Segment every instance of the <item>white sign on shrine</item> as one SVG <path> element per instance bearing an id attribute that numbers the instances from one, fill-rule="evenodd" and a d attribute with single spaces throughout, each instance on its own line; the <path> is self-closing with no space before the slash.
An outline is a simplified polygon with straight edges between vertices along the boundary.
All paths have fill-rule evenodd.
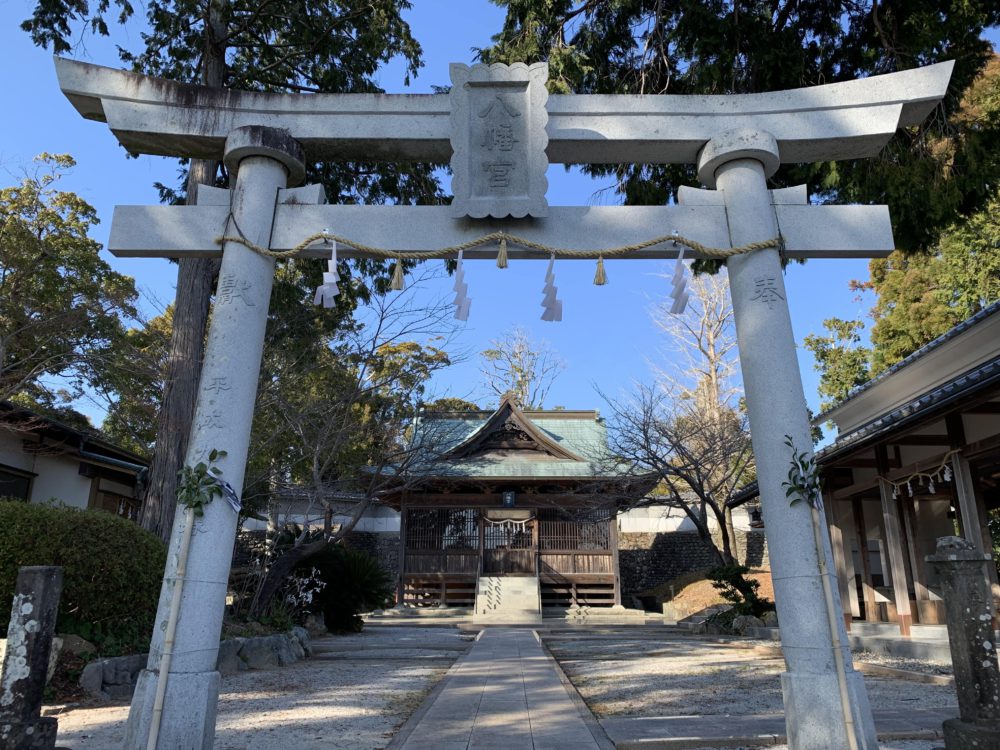
<path id="1" fill-rule="evenodd" d="M 544 217 L 548 215 L 546 170 L 549 163 L 545 151 L 548 144 L 546 103 L 548 98 L 546 86 L 548 69 L 545 63 L 530 65 L 523 64 L 507 65 L 500 64 L 468 66 L 456 63 L 451 66 L 452 89 L 450 93 L 453 190 L 452 217 Z"/>

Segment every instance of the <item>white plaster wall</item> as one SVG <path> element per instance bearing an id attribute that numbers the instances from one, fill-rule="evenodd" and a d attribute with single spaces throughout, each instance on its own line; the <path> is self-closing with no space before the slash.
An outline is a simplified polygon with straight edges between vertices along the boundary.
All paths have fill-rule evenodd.
<path id="1" fill-rule="evenodd" d="M 78 474 L 79 460 L 60 456 L 37 456 L 32 471 L 37 473 L 32 485 L 31 503 L 45 503 L 54 497 L 68 507 L 88 508 L 92 479 Z"/>
<path id="2" fill-rule="evenodd" d="M 0 463 L 26 471 L 32 471 L 33 456 L 22 452 L 22 436 L 0 427 Z"/>
<path id="3" fill-rule="evenodd" d="M 967 442 L 973 442 L 987 438 L 1000 433 L 1000 419 L 997 415 L 981 414 L 968 414 L 963 416 Z"/>
<path id="4" fill-rule="evenodd" d="M 368 509 L 353 529 L 360 532 L 387 533 L 400 532 L 400 514 L 391 508 L 380 506 L 376 506 Z M 311 509 L 306 501 L 287 504 L 279 514 L 279 523 L 295 523 L 321 529 L 324 522 L 324 514 L 321 506 L 313 506 Z M 266 522 L 248 518 L 242 527 L 246 530 L 264 530 L 267 526 Z M 332 520 L 333 524 L 344 524 L 350 521 L 350 516 L 335 514 Z"/>
<path id="5" fill-rule="evenodd" d="M 22 435 L 6 430 L 0 429 L 0 463 L 37 474 L 32 481 L 30 501 L 34 503 L 45 503 L 55 497 L 67 506 L 87 508 L 90 496 L 91 479 L 78 475 L 79 460 L 69 456 L 49 455 L 50 456 L 25 453 L 22 448 Z"/>
<path id="6" fill-rule="evenodd" d="M 619 533 L 651 533 L 692 532 L 696 531 L 694 524 L 681 509 L 658 506 L 632 509 L 618 515 Z M 745 505 L 733 511 L 733 521 L 735 529 L 746 531 L 750 529 L 748 510 Z M 718 525 L 710 511 L 708 519 L 709 528 L 715 530 Z"/>

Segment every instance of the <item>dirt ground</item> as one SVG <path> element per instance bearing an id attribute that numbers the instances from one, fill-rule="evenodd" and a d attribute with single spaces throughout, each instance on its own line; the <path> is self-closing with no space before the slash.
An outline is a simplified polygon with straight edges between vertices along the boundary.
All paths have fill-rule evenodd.
<path id="1" fill-rule="evenodd" d="M 467 646 L 455 628 L 369 628 L 362 634 L 324 638 L 315 642 L 317 656 L 280 669 L 248 671 L 224 677 L 218 712 L 215 750 L 376 750 L 383 748 Z M 42 713 L 59 719 L 58 745 L 75 750 L 107 750 L 121 745 L 129 708 L 125 702 L 90 702 L 81 704 L 47 706 Z"/>
<path id="2" fill-rule="evenodd" d="M 750 648 L 726 647 L 693 637 L 663 634 L 662 638 L 647 630 L 639 637 L 606 633 L 596 637 L 581 633 L 546 637 L 545 644 L 599 721 L 607 718 L 677 716 L 716 716 L 723 720 L 741 715 L 781 713 L 783 709 L 779 675 L 784 669 L 783 658 L 754 654 Z M 953 687 L 868 675 L 864 677 L 873 711 L 881 711 L 954 706 L 957 716 L 957 703 Z M 943 744 L 943 740 L 900 740 L 883 743 L 880 750 L 934 750 Z M 943 671 L 940 664 L 894 664 L 894 666 L 934 673 Z M 787 750 L 787 746 L 768 746 L 767 750 Z M 712 745 L 701 750 L 717 750 Z M 747 746 L 741 750 L 759 750 Z"/>
<path id="3" fill-rule="evenodd" d="M 704 572 L 683 575 L 673 581 L 643 593 L 654 596 L 658 601 L 672 601 L 674 605 L 688 612 L 697 612 L 714 605 L 726 603 L 717 590 L 713 587 L 712 582 L 704 578 Z M 760 584 L 757 594 L 774 602 L 773 584 L 769 570 L 754 570 L 747 576 Z M 671 585 L 673 589 L 673 598 L 671 598 Z"/>
<path id="4" fill-rule="evenodd" d="M 630 641 L 627 635 L 615 640 L 592 640 L 585 638 L 546 639 L 546 644 L 597 718 L 609 716 L 729 715 L 778 713 L 783 710 L 779 676 L 785 667 L 781 657 L 764 657 L 739 648 L 721 648 L 710 642 L 681 637 L 659 641 L 647 639 Z M 954 688 L 944 685 L 931 685 L 875 676 L 865 676 L 873 710 L 943 707 L 956 705 Z"/>

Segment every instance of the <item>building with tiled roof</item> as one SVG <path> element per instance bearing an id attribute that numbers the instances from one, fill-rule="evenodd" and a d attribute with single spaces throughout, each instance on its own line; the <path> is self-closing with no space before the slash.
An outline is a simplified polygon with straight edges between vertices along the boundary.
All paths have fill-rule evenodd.
<path id="1" fill-rule="evenodd" d="M 831 422 L 838 428 L 836 440 L 816 455 L 825 486 L 825 503 L 846 622 L 857 620 L 898 623 L 901 633 L 909 635 L 911 623 L 932 624 L 944 622 L 939 583 L 924 556 L 935 553 L 937 537 L 960 534 L 982 551 L 993 552 L 989 521 L 1000 518 L 1000 302 L 995 302 L 852 392 L 849 397 L 816 418 L 816 424 Z M 990 571 L 994 592 L 1000 592 L 995 569 Z"/>
<path id="2" fill-rule="evenodd" d="M 608 450 L 605 424 L 596 411 L 522 411 L 510 397 L 504 397 L 496 411 L 422 414 L 415 427 L 413 441 L 427 449 L 429 460 L 415 463 L 414 477 L 387 503 L 401 512 L 401 534 L 398 599 L 408 605 L 476 607 L 478 617 L 485 587 L 515 586 L 522 603 L 534 598 L 532 610 L 540 616 L 541 606 L 612 606 L 621 604 L 616 515 L 618 503 L 630 494 L 650 489 L 624 478 Z"/>

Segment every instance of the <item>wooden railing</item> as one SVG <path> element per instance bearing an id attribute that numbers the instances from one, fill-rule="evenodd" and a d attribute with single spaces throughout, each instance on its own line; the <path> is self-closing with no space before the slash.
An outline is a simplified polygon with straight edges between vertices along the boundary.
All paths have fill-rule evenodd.
<path id="1" fill-rule="evenodd" d="M 548 550 L 540 553 L 540 571 L 541 575 L 552 574 L 613 574 L 613 556 L 611 551 Z"/>
<path id="2" fill-rule="evenodd" d="M 478 575 L 479 553 L 475 550 L 464 549 L 452 551 L 424 551 L 406 550 L 405 555 L 404 572 L 408 574 L 465 574 Z"/>

